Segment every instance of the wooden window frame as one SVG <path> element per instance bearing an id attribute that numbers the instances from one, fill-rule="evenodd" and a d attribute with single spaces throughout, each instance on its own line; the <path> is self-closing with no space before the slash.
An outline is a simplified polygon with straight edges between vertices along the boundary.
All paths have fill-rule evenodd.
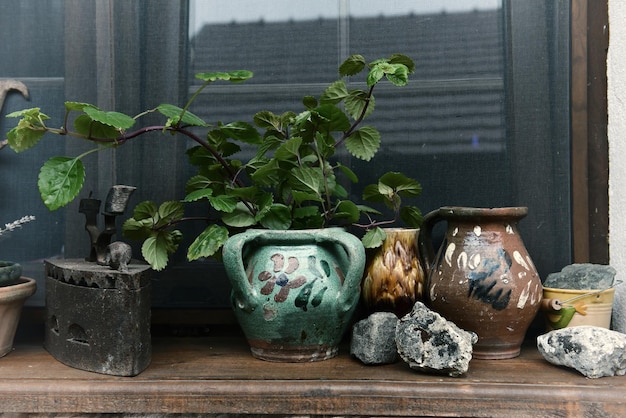
<path id="1" fill-rule="evenodd" d="M 603 264 L 609 264 L 608 244 L 608 179 L 607 90 L 606 63 L 609 39 L 608 20 L 608 2 L 604 0 L 572 0 L 571 17 L 571 134 L 573 259 L 575 263 L 589 262 Z"/>

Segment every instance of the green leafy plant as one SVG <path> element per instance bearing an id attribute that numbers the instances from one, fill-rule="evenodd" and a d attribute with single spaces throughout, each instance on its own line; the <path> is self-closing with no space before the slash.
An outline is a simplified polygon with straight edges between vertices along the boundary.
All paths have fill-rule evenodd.
<path id="1" fill-rule="evenodd" d="M 62 128 L 47 127 L 48 117 L 38 108 L 27 109 L 7 115 L 21 120 L 6 136 L 10 147 L 18 153 L 38 144 L 46 132 L 88 140 L 100 146 L 76 157 L 53 157 L 41 167 L 38 184 L 42 200 L 50 210 L 58 209 L 76 198 L 84 183 L 85 171 L 81 159 L 88 153 L 111 147 L 118 147 L 130 140 L 152 131 L 181 134 L 198 144 L 187 151 L 189 162 L 197 168 L 197 174 L 187 181 L 185 199 L 158 204 L 147 201 L 136 205 L 132 217 L 124 223 L 123 231 L 126 238 L 143 240 L 142 255 L 158 271 L 167 265 L 169 255 L 176 251 L 183 235 L 177 227 L 180 222 L 199 219 L 185 217 L 185 203 L 208 201 L 207 216 L 201 219 L 210 223 L 188 247 L 187 258 L 191 260 L 218 255 L 223 244 L 232 232 L 254 227 L 281 229 L 321 228 L 333 225 L 361 227 L 366 231 L 362 239 L 365 247 L 373 248 L 382 244 L 385 234 L 381 227 L 402 219 L 408 226 L 417 227 L 422 222 L 419 208 L 402 205 L 402 197 L 417 197 L 422 191 L 418 182 L 397 172 L 384 173 L 377 183 L 365 187 L 362 200 L 388 208 L 392 215 L 386 220 L 376 220 L 382 214 L 378 209 L 351 201 L 338 176 L 357 183 L 359 177 L 349 168 L 333 159 L 338 148 L 343 146 L 353 157 L 369 162 L 378 151 L 381 140 L 379 132 L 371 126 L 360 126 L 375 108 L 374 88 L 384 78 L 396 86 L 405 86 L 414 68 L 413 60 L 404 55 L 396 54 L 367 63 L 361 55 L 350 56 L 339 68 L 340 77 L 354 76 L 366 70 L 366 90 L 350 89 L 342 78 L 328 86 L 319 98 L 307 95 L 302 101 L 304 108 L 298 112 L 288 111 L 278 115 L 264 110 L 254 115 L 253 124 L 242 122 L 209 124 L 188 110 L 199 93 L 211 83 L 222 81 L 239 83 L 253 77 L 250 71 L 201 73 L 195 76 L 204 82 L 183 108 L 166 103 L 133 117 L 121 113 L 102 110 L 91 104 L 72 102 L 65 103 L 66 115 Z M 133 129 L 139 118 L 155 111 L 166 117 L 163 125 Z M 237 158 L 243 147 L 252 148 L 254 155 L 246 161 Z M 208 129 L 203 138 L 195 133 L 197 127 Z M 70 130 L 70 115 L 73 111 L 78 113 Z"/>

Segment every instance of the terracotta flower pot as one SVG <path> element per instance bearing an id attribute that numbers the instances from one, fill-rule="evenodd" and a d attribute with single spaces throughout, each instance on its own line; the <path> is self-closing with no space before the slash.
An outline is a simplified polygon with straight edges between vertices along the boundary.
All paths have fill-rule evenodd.
<path id="1" fill-rule="evenodd" d="M 13 346 L 13 341 L 20 317 L 23 305 L 26 299 L 35 293 L 37 287 L 34 279 L 28 278 L 23 276 L 18 279 L 16 284 L 0 286 L 0 357 L 4 356 L 12 350 Z"/>

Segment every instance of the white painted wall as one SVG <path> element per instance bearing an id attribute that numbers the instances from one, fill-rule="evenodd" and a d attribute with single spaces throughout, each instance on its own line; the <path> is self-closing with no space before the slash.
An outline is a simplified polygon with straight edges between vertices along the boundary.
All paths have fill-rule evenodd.
<path id="1" fill-rule="evenodd" d="M 617 271 L 617 278 L 622 280 L 625 284 L 617 288 L 613 316 L 613 328 L 618 331 L 626 333 L 626 0 L 609 0 L 609 47 L 607 65 L 607 73 L 608 89 L 607 93 L 608 110 L 609 172 L 609 251 L 610 263 Z"/>

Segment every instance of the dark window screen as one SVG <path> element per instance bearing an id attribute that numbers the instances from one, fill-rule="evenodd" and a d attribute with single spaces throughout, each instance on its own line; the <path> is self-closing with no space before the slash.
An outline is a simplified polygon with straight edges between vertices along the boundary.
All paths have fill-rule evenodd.
<path id="1" fill-rule="evenodd" d="M 377 108 L 370 122 L 380 130 L 384 142 L 374 164 L 351 160 L 344 154 L 339 155 L 361 175 L 361 183 L 349 191 L 355 194 L 385 171 L 400 170 L 422 182 L 424 194 L 413 201 L 424 213 L 442 206 L 529 206 L 529 216 L 520 223 L 521 233 L 542 277 L 571 262 L 569 87 L 569 1 L 460 0 L 435 2 L 400 0 L 384 2 L 347 0 L 287 1 L 198 0 L 189 2 L 150 0 L 86 2 L 78 0 L 8 0 L 0 3 L 0 79 L 19 79 L 30 88 L 30 102 L 15 93 L 9 94 L 0 113 L 0 133 L 5 134 L 15 122 L 3 116 L 22 107 L 39 106 L 60 125 L 64 100 L 84 101 L 132 114 L 164 102 L 183 104 L 195 87 L 194 72 L 242 69 L 253 70 L 255 78 L 241 85 L 208 87 L 191 110 L 211 121 L 251 120 L 257 110 L 302 110 L 301 99 L 305 94 L 317 95 L 337 77 L 337 66 L 350 54 L 361 53 L 369 60 L 398 52 L 409 55 L 417 65 L 408 87 L 398 88 L 385 84 L 376 89 Z M 31 152 L 16 155 L 6 148 L 0 151 L 0 221 L 1 225 L 27 214 L 37 215 L 37 221 L 0 243 L 0 259 L 23 261 L 29 274 L 43 282 L 43 257 L 83 257 L 89 242 L 77 204 L 50 214 L 39 200 L 36 185 L 38 167 L 51 155 L 78 154 L 88 145 L 56 139 Z M 130 204 L 149 199 L 157 201 L 180 198 L 191 170 L 185 162 L 186 141 L 181 138 L 165 141 L 158 133 L 117 150 L 88 158 L 87 195 L 91 191 L 103 199 L 111 184 L 129 184 L 139 187 Z M 228 287 L 220 264 L 212 261 L 187 263 L 181 250 L 167 270 L 155 276 L 153 304 L 158 307 L 227 307 Z M 29 304 L 43 304 L 42 287 Z"/>

